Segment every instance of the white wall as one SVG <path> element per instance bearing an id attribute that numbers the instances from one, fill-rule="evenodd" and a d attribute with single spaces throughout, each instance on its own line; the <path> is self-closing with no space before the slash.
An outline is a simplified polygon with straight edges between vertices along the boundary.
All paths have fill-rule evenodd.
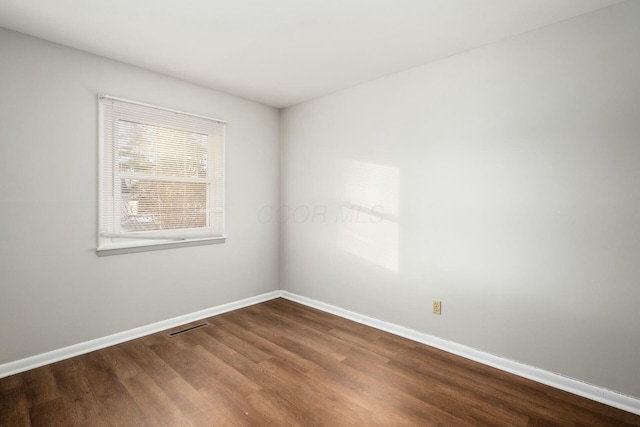
<path id="1" fill-rule="evenodd" d="M 184 314 L 278 289 L 278 225 L 257 220 L 260 206 L 277 204 L 279 195 L 279 113 L 276 109 L 190 84 L 185 82 L 9 31 L 0 28 L 0 364 Z M 97 93 L 103 93 L 227 120 L 227 242 L 223 244 L 103 257 L 95 255 L 97 224 Z"/>
<path id="2" fill-rule="evenodd" d="M 282 117 L 283 171 L 282 278 L 286 290 L 634 396 L 640 397 L 640 62 L 640 2 L 625 3 L 286 109 Z M 430 315 L 432 298 L 443 300 L 443 316 Z M 360 206 L 360 217 L 348 210 L 351 205 Z"/>

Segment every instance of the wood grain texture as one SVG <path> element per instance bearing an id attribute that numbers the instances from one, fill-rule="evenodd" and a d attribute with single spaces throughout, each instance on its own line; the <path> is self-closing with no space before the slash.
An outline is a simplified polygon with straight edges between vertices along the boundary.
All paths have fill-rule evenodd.
<path id="1" fill-rule="evenodd" d="M 640 426 L 640 417 L 402 338 L 283 299 L 277 299 L 207 319 L 209 326 L 170 338 L 165 331 L 5 378 L 0 379 L 0 426 L 313 426 L 317 425 L 336 426 Z"/>

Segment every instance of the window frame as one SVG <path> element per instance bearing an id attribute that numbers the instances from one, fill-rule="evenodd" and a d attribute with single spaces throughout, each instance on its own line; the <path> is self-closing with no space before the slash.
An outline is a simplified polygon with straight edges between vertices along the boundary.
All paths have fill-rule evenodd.
<path id="1" fill-rule="evenodd" d="M 100 256 L 218 243 L 226 242 L 225 225 L 225 178 L 226 172 L 225 143 L 226 121 L 214 118 L 102 94 L 98 94 L 98 151 L 98 216 L 97 255 Z M 158 177 L 150 175 L 121 172 L 115 167 L 116 157 L 112 156 L 113 168 L 110 174 L 105 171 L 105 149 L 107 142 L 105 138 L 105 99 L 132 104 L 163 111 L 214 121 L 222 126 L 219 136 L 212 133 L 207 134 L 207 178 L 171 177 Z M 106 179 L 114 189 L 111 201 L 115 207 L 122 203 L 121 186 L 114 184 L 128 178 L 134 178 L 164 182 L 194 182 L 207 184 L 207 223 L 206 227 L 144 231 L 121 232 L 119 222 L 114 223 L 117 230 L 113 233 L 102 232 L 104 194 Z M 138 116 L 134 113 L 114 112 L 111 121 L 116 122 L 120 120 L 152 126 L 199 134 L 205 133 L 188 128 L 154 121 Z M 220 201 L 220 207 L 216 207 L 216 201 Z M 116 242 L 112 239 L 123 239 Z M 221 180 L 222 186 L 217 182 Z M 214 167 L 217 162 L 219 167 Z M 220 144 L 219 148 L 214 146 Z M 219 220 L 220 224 L 214 222 Z M 219 189 L 219 194 L 215 193 Z"/>

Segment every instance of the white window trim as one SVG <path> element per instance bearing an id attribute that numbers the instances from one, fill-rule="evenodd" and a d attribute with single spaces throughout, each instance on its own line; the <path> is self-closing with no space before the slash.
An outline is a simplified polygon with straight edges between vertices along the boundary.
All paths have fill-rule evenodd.
<path id="1" fill-rule="evenodd" d="M 127 233 L 126 237 L 132 241 L 111 244 L 107 247 L 101 247 L 101 234 L 98 228 L 96 250 L 97 256 L 102 256 L 160 250 L 164 249 L 224 243 L 227 237 L 223 229 L 223 235 L 217 236 L 171 237 L 178 233 L 171 230 L 163 232 L 159 231 L 132 233 Z M 148 107 L 160 110 L 182 114 L 214 121 L 226 125 L 226 121 L 220 119 L 157 106 L 103 94 L 98 94 L 98 151 L 98 216 L 100 217 L 102 210 L 102 203 L 103 183 L 105 178 L 104 163 L 104 150 L 105 146 L 104 135 L 104 98 Z M 226 176 L 226 158 L 225 127 L 223 130 L 221 152 L 221 162 L 224 176 Z M 226 207 L 226 183 L 222 188 L 221 200 Z M 216 176 L 211 178 L 211 193 L 215 188 Z M 226 209 L 222 208 L 222 223 L 225 224 Z M 189 230 L 180 230 L 184 234 L 189 234 Z M 209 225 L 209 229 L 213 230 L 213 226 Z M 183 179 L 187 181 L 194 181 L 191 179 Z M 199 235 L 203 229 L 199 229 Z M 209 215 L 207 221 L 211 220 Z M 192 130 L 182 129 L 188 131 Z"/>
<path id="2" fill-rule="evenodd" d="M 226 236 L 221 237 L 203 238 L 195 238 L 180 240 L 160 241 L 156 243 L 150 243 L 149 241 L 145 241 L 145 243 L 134 246 L 129 245 L 120 247 L 98 248 L 96 252 L 98 256 L 106 256 L 142 252 L 185 247 L 224 243 L 226 240 Z"/>

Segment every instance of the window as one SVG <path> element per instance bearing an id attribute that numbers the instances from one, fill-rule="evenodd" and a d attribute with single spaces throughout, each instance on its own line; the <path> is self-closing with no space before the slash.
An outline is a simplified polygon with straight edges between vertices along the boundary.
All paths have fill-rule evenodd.
<path id="1" fill-rule="evenodd" d="M 100 148 L 99 228 L 98 251 L 100 255 L 224 241 L 224 121 L 176 111 L 106 96 L 99 96 L 100 128 L 99 132 Z"/>

